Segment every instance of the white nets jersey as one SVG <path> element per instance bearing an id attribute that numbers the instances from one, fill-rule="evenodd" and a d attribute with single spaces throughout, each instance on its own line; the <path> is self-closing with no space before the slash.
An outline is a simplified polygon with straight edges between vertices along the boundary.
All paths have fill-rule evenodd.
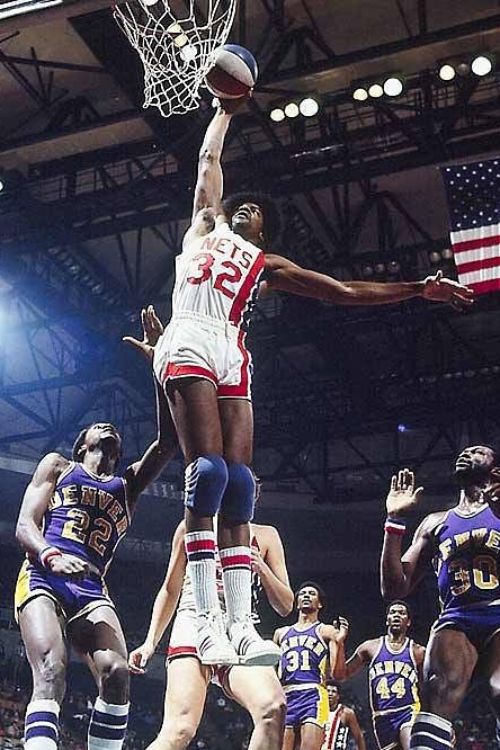
<path id="1" fill-rule="evenodd" d="M 347 750 L 349 735 L 349 728 L 341 722 L 344 707 L 340 703 L 334 711 L 330 711 L 328 721 L 325 727 L 325 737 L 322 750 Z"/>
<path id="2" fill-rule="evenodd" d="M 222 223 L 207 235 L 190 240 L 176 260 L 176 279 L 172 301 L 172 316 L 182 316 L 186 314 L 205 316 L 221 323 L 228 323 L 238 328 L 247 328 L 249 317 L 257 296 L 259 283 L 265 264 L 263 251 L 231 230 L 227 223 Z"/>

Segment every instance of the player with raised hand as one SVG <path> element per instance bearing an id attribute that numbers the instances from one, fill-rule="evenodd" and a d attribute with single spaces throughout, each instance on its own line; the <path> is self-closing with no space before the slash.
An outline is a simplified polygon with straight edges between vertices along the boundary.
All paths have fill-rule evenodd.
<path id="1" fill-rule="evenodd" d="M 67 655 L 66 641 L 87 660 L 99 689 L 89 726 L 88 750 L 120 750 L 125 736 L 129 704 L 129 680 L 126 645 L 121 626 L 104 582 L 104 577 L 112 561 L 116 547 L 128 530 L 139 495 L 157 476 L 178 448 L 164 395 L 157 387 L 158 434 L 155 440 L 140 459 L 129 466 L 121 477 L 115 473 L 122 453 L 122 439 L 115 427 L 105 422 L 93 424 L 81 432 L 75 441 L 71 461 L 58 453 L 49 453 L 39 463 L 23 498 L 15 534 L 27 557 L 20 571 L 15 594 L 15 609 L 33 678 L 33 692 L 26 710 L 25 743 L 26 750 L 54 750 L 57 744 L 60 706 L 65 692 Z M 152 308 L 142 311 L 143 342 L 134 342 L 150 361 L 156 333 L 156 317 Z"/>
<path id="2" fill-rule="evenodd" d="M 343 642 L 340 647 L 335 674 L 339 680 L 348 679 L 364 669 L 368 669 L 368 685 L 373 728 L 378 750 L 386 750 L 393 748 L 408 750 L 412 723 L 420 707 L 419 696 L 419 683 L 421 679 L 425 648 L 408 637 L 408 631 L 411 625 L 411 615 L 408 604 L 401 600 L 395 600 L 388 605 L 386 613 L 386 635 L 365 641 L 357 647 L 353 655 L 345 663 Z M 393 483 L 393 492 L 397 491 L 397 485 Z"/>
<path id="3" fill-rule="evenodd" d="M 250 574 L 249 522 L 252 517 L 255 491 L 252 468 L 253 418 L 251 399 L 251 358 L 245 342 L 249 319 L 262 281 L 272 290 L 287 292 L 344 305 L 379 305 L 418 297 L 437 302 L 452 302 L 466 306 L 472 302 L 472 291 L 438 273 L 419 282 L 378 283 L 357 281 L 341 282 L 328 276 L 302 268 L 283 257 L 269 253 L 280 222 L 276 205 L 267 197 L 249 192 L 223 199 L 222 150 L 235 104 L 222 101 L 207 129 L 199 155 L 198 168 L 191 223 L 176 262 L 176 279 L 172 299 L 172 317 L 155 349 L 154 367 L 157 378 L 166 390 L 185 462 L 186 550 L 192 578 L 199 625 L 199 650 L 203 663 L 225 663 L 274 664 L 280 656 L 272 642 L 264 642 L 252 628 L 250 608 Z M 227 632 L 217 613 L 214 551 L 216 542 L 212 518 L 219 513 L 218 536 L 228 616 Z"/>
<path id="4" fill-rule="evenodd" d="M 249 746 L 250 750 L 281 750 L 285 710 L 285 698 L 275 670 L 270 666 L 206 665 L 201 663 L 197 649 L 197 617 L 192 584 L 185 549 L 185 523 L 181 522 L 175 533 L 166 576 L 154 602 L 149 629 L 144 643 L 129 655 L 130 670 L 138 675 L 143 673 L 168 625 L 175 616 L 167 652 L 167 682 L 163 722 L 159 734 L 148 750 L 185 750 L 195 735 L 202 717 L 209 681 L 216 682 L 230 698 L 235 700 L 251 714 L 254 726 Z M 253 622 L 259 622 L 258 605 L 260 596 L 263 592 L 274 609 L 282 618 L 292 610 L 293 594 L 290 588 L 282 543 L 278 531 L 272 526 L 251 523 Z M 218 602 L 222 617 L 225 607 L 221 566 L 217 555 Z"/>
<path id="5" fill-rule="evenodd" d="M 402 542 L 406 526 L 406 516 L 417 504 L 422 488 L 415 489 L 414 474 L 406 468 L 393 478 L 386 504 L 388 512 L 381 561 L 381 583 L 383 596 L 405 596 L 416 586 L 432 562 L 436 572 L 442 611 L 432 628 L 426 656 L 421 694 L 422 709 L 413 723 L 410 746 L 415 750 L 448 750 L 453 740 L 452 719 L 458 711 L 476 668 L 488 684 L 493 708 L 498 718 L 500 714 L 500 590 L 498 565 L 500 554 L 500 521 L 496 513 L 498 465 L 497 455 L 492 448 L 481 444 L 464 448 L 455 462 L 455 478 L 460 488 L 459 500 L 453 508 L 429 514 L 419 526 L 407 551 L 403 555 Z"/>
<path id="6" fill-rule="evenodd" d="M 283 750 L 292 750 L 296 746 L 302 750 L 320 750 L 325 736 L 325 727 L 329 717 L 328 697 L 325 685 L 327 679 L 333 676 L 339 651 L 348 631 L 348 622 L 342 617 L 332 625 L 320 622 L 320 613 L 326 604 L 325 595 L 320 586 L 311 580 L 303 583 L 296 592 L 295 597 L 298 619 L 293 625 L 279 628 L 275 631 L 274 640 L 280 647 L 282 654 L 279 669 L 279 673 L 287 701 Z"/>

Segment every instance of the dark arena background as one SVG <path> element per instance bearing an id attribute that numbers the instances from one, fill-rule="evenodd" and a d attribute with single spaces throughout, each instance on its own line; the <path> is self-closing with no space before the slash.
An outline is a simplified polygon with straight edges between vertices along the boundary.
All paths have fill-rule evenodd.
<path id="1" fill-rule="evenodd" d="M 140 308 L 153 303 L 162 321 L 168 322 L 176 256 L 190 216 L 198 151 L 213 110 L 205 89 L 197 111 L 165 119 L 154 109 L 143 109 L 142 66 L 115 22 L 107 0 L 1 2 L 0 21 L 0 749 L 22 747 L 24 709 L 32 682 L 11 605 L 21 554 L 13 533 L 22 495 L 40 457 L 54 450 L 68 456 L 77 433 L 85 426 L 104 419 L 116 425 L 125 440 L 122 467 L 139 455 L 155 435 L 153 386 L 146 362 L 122 341 L 124 335 L 140 335 Z M 261 72 L 254 96 L 235 116 L 224 150 L 225 192 L 251 188 L 269 192 L 281 205 L 285 228 L 274 250 L 305 266 L 344 280 L 412 281 L 438 271 L 457 279 L 445 192 L 439 166 L 495 160 L 500 154 L 500 102 L 497 63 L 500 59 L 500 5 L 492 0 L 240 0 L 229 40 L 253 51 Z M 258 302 L 249 336 L 254 363 L 255 469 L 263 483 L 256 519 L 280 529 L 293 586 L 308 578 L 318 581 L 328 593 L 327 622 L 342 613 L 351 621 L 348 649 L 385 631 L 385 606 L 379 593 L 378 564 L 383 535 L 384 501 L 393 471 L 409 465 L 426 491 L 412 527 L 430 510 L 451 505 L 458 495 L 452 472 L 456 454 L 468 444 L 500 445 L 500 316 L 498 291 L 480 295 L 466 312 L 418 300 L 377 308 L 338 307 L 286 295 L 269 296 Z M 173 531 L 183 512 L 183 466 L 180 455 L 146 492 L 107 579 L 131 649 L 143 641 L 154 597 L 164 575 Z M 144 677 L 133 677 L 131 718 L 125 750 L 142 750 L 152 741 L 161 723 L 164 677 L 164 643 Z M 216 688 L 210 689 L 205 719 L 191 747 L 201 750 L 240 750 L 248 745 L 250 718 Z M 95 688 L 86 668 L 72 658 L 60 737 L 62 750 L 83 750 Z M 480 680 L 474 683 L 455 724 L 458 749 L 496 748 L 494 722 Z M 435 584 L 431 574 L 412 599 L 414 637 L 425 644 L 438 608 Z M 373 748 L 364 675 L 346 686 L 345 702 L 356 706 L 369 748 Z M 391 77 L 401 81 L 395 96 L 358 94 Z M 286 116 L 307 97 L 319 105 L 313 115 Z M 262 614 L 266 633 L 283 623 L 269 609 Z M 452 80 L 443 80 L 438 73 L 445 62 L 456 70 Z M 498 176 L 490 198 L 498 215 L 500 196 Z M 480 55 L 492 63 L 486 73 L 472 62 Z M 470 203 L 480 201 L 471 177 Z"/>

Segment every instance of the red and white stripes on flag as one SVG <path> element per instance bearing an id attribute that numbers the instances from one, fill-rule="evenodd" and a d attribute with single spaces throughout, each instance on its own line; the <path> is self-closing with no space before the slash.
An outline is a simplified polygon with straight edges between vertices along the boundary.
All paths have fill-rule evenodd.
<path id="1" fill-rule="evenodd" d="M 500 290 L 500 225 L 492 225 L 483 227 L 450 232 L 450 236 L 460 283 L 470 287 L 477 293 L 485 293 Z"/>
<path id="2" fill-rule="evenodd" d="M 485 293 L 500 290 L 500 157 L 478 162 L 452 165 L 440 169 L 447 195 L 449 214 L 451 243 L 460 282 L 470 287 L 477 293 Z"/>

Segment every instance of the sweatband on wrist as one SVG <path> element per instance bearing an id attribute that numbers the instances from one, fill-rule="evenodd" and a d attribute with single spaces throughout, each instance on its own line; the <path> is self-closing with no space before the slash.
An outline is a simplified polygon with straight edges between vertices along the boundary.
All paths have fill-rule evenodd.
<path id="1" fill-rule="evenodd" d="M 406 528 L 406 523 L 401 519 L 396 519 L 388 517 L 385 522 L 384 529 L 385 533 L 394 534 L 400 536 L 404 535 Z"/>
<path id="2" fill-rule="evenodd" d="M 48 567 L 48 564 L 51 558 L 62 555 L 62 552 L 58 548 L 51 546 L 47 546 L 39 552 L 38 558 L 42 566 L 46 568 Z"/>

